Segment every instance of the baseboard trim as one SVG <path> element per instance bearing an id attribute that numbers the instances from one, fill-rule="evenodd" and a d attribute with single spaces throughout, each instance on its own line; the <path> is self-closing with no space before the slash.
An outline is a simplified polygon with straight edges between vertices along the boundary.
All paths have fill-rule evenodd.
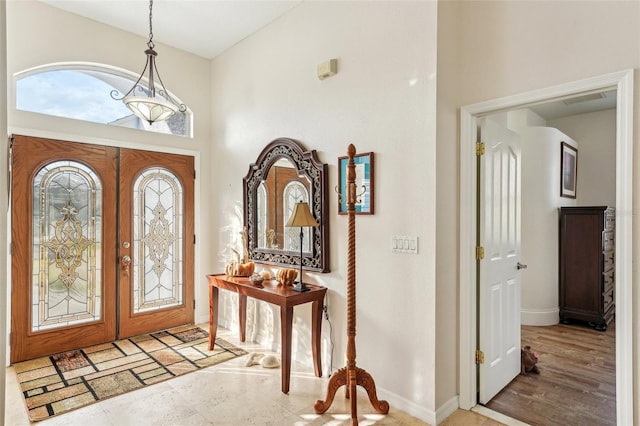
<path id="1" fill-rule="evenodd" d="M 434 425 L 436 424 L 436 413 L 432 410 L 430 410 L 394 393 L 388 391 L 384 389 L 378 389 L 377 392 L 379 399 L 386 400 L 389 404 L 392 410 L 397 409 L 405 412 L 427 423 Z"/>
<path id="2" fill-rule="evenodd" d="M 547 326 L 554 325 L 559 323 L 559 308 L 552 308 L 554 309 L 543 310 L 521 309 L 521 325 L 540 326 Z"/>
<path id="3" fill-rule="evenodd" d="M 459 407 L 459 399 L 458 394 L 446 402 L 436 410 L 436 420 L 435 425 L 439 424 L 444 421 L 444 420 L 455 412 Z"/>

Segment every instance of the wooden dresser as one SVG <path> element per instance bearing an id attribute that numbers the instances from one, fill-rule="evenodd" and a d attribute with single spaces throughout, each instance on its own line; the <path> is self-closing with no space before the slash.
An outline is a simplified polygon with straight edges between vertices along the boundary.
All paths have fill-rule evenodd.
<path id="1" fill-rule="evenodd" d="M 595 207 L 564 207 L 560 208 L 559 255 L 559 312 L 561 322 L 566 323 L 573 319 L 587 322 L 598 330 L 604 331 L 614 317 L 615 283 L 614 265 L 615 259 L 615 208 L 603 206 Z"/>

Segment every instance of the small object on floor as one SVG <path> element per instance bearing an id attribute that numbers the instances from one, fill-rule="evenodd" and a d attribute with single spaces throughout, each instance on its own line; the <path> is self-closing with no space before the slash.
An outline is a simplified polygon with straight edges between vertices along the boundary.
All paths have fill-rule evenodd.
<path id="1" fill-rule="evenodd" d="M 251 353 L 245 364 L 246 367 L 250 367 L 254 365 L 260 365 L 264 368 L 278 368 L 280 365 L 280 363 L 276 356 L 272 355 L 267 355 L 260 353 Z"/>
<path id="2" fill-rule="evenodd" d="M 267 355 L 262 358 L 261 363 L 260 363 L 263 368 L 277 368 L 281 365 L 280 364 L 279 360 L 273 355 Z"/>
<path id="3" fill-rule="evenodd" d="M 531 347 L 528 345 L 521 349 L 521 374 L 525 375 L 528 373 L 540 374 L 540 371 L 536 364 L 537 364 L 539 356 L 537 352 L 531 351 Z"/>
<path id="4" fill-rule="evenodd" d="M 258 353 L 251 353 L 247 360 L 245 364 L 246 368 L 254 365 L 259 365 L 261 360 L 264 356 L 264 354 Z"/>

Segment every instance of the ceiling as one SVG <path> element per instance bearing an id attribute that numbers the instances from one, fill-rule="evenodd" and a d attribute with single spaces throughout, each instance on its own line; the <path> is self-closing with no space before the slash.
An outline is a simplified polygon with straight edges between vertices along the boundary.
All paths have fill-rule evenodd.
<path id="1" fill-rule="evenodd" d="M 153 0 L 153 40 L 197 55 L 209 59 L 213 58 L 278 18 L 300 4 L 304 0 Z M 149 32 L 149 2 L 145 0 L 38 0 L 48 5 L 148 38 Z"/>
<path id="2" fill-rule="evenodd" d="M 247 37 L 276 20 L 305 0 L 153 0 L 153 33 L 155 41 L 210 59 L 215 57 Z M 43 3 L 147 38 L 149 34 L 149 3 L 145 0 L 38 0 Z M 587 94 L 528 107 L 546 120 L 590 112 L 614 108 L 616 104 L 616 90 L 597 94 Z"/>
<path id="3" fill-rule="evenodd" d="M 527 107 L 547 121 L 558 118 L 616 108 L 617 96 L 616 90 L 602 92 L 597 92 L 574 96 L 559 100 L 551 101 Z"/>

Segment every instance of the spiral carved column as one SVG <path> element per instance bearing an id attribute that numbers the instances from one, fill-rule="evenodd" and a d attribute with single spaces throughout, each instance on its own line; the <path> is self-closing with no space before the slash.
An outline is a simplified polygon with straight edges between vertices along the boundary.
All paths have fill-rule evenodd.
<path id="1" fill-rule="evenodd" d="M 329 381 L 325 400 L 317 400 L 314 406 L 315 413 L 321 414 L 327 411 L 331 405 L 338 389 L 342 386 L 346 386 L 346 397 L 350 398 L 351 414 L 351 425 L 357 425 L 357 399 L 356 390 L 358 385 L 363 387 L 367 392 L 370 401 L 375 411 L 381 414 L 387 414 L 389 410 L 389 404 L 385 401 L 378 400 L 377 397 L 374 379 L 368 372 L 356 366 L 356 346 L 355 341 L 356 331 L 356 263 L 355 224 L 355 206 L 358 195 L 355 180 L 355 167 L 354 158 L 356 154 L 356 147 L 351 143 L 348 148 L 347 181 L 347 194 L 340 194 L 347 197 L 348 237 L 347 296 L 347 349 L 346 353 L 347 359 L 346 366 L 340 369 L 332 375 Z"/>

